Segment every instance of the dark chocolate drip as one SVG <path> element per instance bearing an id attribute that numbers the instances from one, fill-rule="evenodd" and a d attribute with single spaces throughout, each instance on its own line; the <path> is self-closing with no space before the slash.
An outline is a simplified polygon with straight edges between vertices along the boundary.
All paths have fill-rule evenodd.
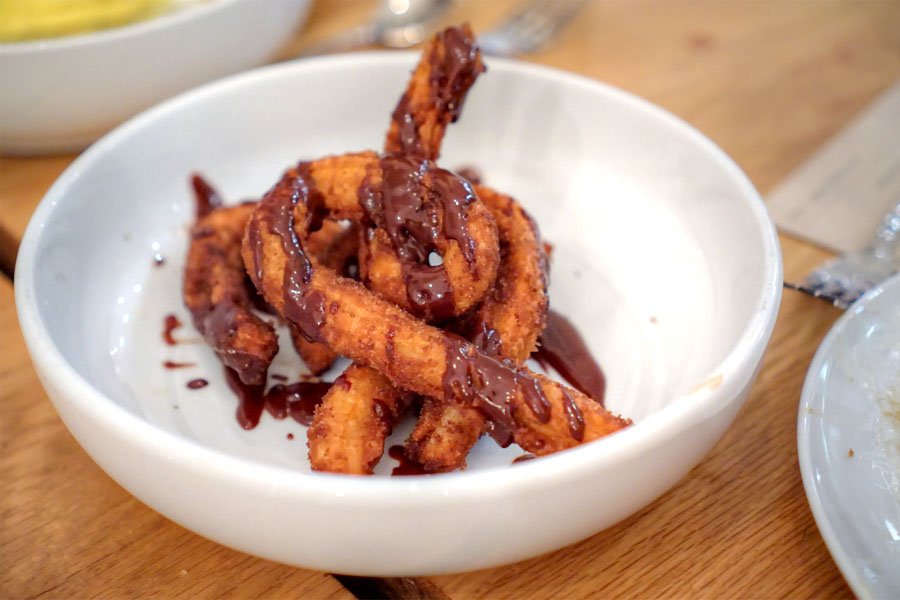
<path id="1" fill-rule="evenodd" d="M 312 423 L 315 409 L 320 403 L 331 386 L 329 382 L 298 382 L 290 385 L 276 384 L 266 392 L 265 385 L 248 385 L 242 381 L 235 371 L 226 367 L 225 371 L 226 381 L 240 401 L 236 413 L 237 420 L 241 427 L 248 430 L 257 427 L 264 409 L 277 419 L 283 419 L 289 416 L 302 425 L 308 426 Z"/>
<path id="2" fill-rule="evenodd" d="M 584 433 L 585 425 L 582 413 L 572 398 L 564 388 L 562 391 L 563 404 L 567 419 L 570 432 L 573 438 L 580 442 L 584 440 Z"/>
<path id="3" fill-rule="evenodd" d="M 404 267 L 404 277 L 406 284 L 408 297 L 414 314 L 425 317 L 429 322 L 442 322 L 450 319 L 453 315 L 455 305 L 453 288 L 449 281 L 443 266 L 432 267 L 419 265 L 411 265 L 407 263 Z"/>
<path id="4" fill-rule="evenodd" d="M 401 259 L 420 264 L 427 264 L 428 254 L 436 249 L 435 241 L 438 231 L 438 216 L 424 196 L 424 175 L 429 166 L 428 161 L 404 156 L 386 155 L 379 160 L 382 172 L 381 206 L 384 222 L 384 227 L 394 247 Z"/>
<path id="5" fill-rule="evenodd" d="M 430 69 L 428 84 L 428 103 L 421 109 L 437 115 L 439 129 L 437 136 L 441 135 L 443 126 L 458 119 L 465 96 L 478 74 L 484 71 L 484 66 L 478 60 L 478 49 L 469 29 L 454 27 L 437 34 L 438 39 L 427 58 Z M 435 132 L 429 132 L 432 139 L 423 141 L 419 130 L 422 124 L 416 117 L 410 92 L 406 90 L 391 117 L 396 126 L 396 147 L 391 148 L 401 154 L 420 156 L 435 159 L 439 152 L 440 137 L 435 137 Z"/>
<path id="6" fill-rule="evenodd" d="M 305 230 L 312 226 L 321 225 L 323 206 L 320 193 L 314 189 L 308 163 L 301 163 L 294 173 L 289 173 L 275 189 L 267 194 L 258 211 L 266 222 L 269 232 L 280 237 L 286 260 L 282 283 L 282 295 L 283 299 L 282 314 L 297 325 L 301 334 L 309 341 L 321 341 L 321 328 L 325 321 L 324 295 L 316 290 L 308 290 L 313 274 L 312 265 L 302 248 L 294 230 L 294 208 L 299 203 L 303 208 L 306 221 L 303 225 Z M 264 258 L 264 243 L 256 227 L 250 227 L 248 237 L 253 250 L 256 281 L 263 281 L 262 265 Z"/>
<path id="7" fill-rule="evenodd" d="M 238 325 L 243 319 L 243 309 L 234 302 L 229 300 L 225 300 L 216 304 L 196 323 L 200 331 L 207 339 L 225 365 L 237 371 L 243 382 L 252 385 L 264 383 L 269 363 L 257 356 L 237 350 L 231 342 L 237 332 Z"/>
<path id="8" fill-rule="evenodd" d="M 526 403 L 539 422 L 546 423 L 550 420 L 550 404 L 544 394 L 540 383 L 537 379 L 530 377 L 522 377 L 520 373 L 521 383 L 520 388 Z"/>
<path id="9" fill-rule="evenodd" d="M 514 399 L 520 392 L 526 404 L 540 422 L 547 422 L 550 417 L 550 406 L 539 381 L 505 361 L 500 361 L 477 351 L 462 339 L 448 334 L 446 345 L 446 368 L 443 378 L 443 383 L 445 399 L 457 398 L 474 405 L 484 413 L 490 424 L 490 433 L 499 444 L 504 447 L 511 443 L 516 426 L 513 416 Z"/>
<path id="10" fill-rule="evenodd" d="M 401 265 L 408 298 L 413 313 L 432 321 L 445 321 L 453 315 L 454 301 L 453 290 L 443 264 L 432 266 L 428 261 L 430 253 L 437 251 L 440 235 L 456 241 L 469 264 L 475 260 L 475 246 L 467 228 L 467 208 L 476 199 L 469 183 L 447 171 L 435 168 L 431 162 L 424 159 L 397 155 L 385 155 L 378 162 L 383 176 L 380 190 L 372 185 L 369 177 L 365 178 L 358 191 L 359 202 L 365 213 L 370 228 L 379 226 L 385 230 Z"/>
<path id="11" fill-rule="evenodd" d="M 200 389 L 207 386 L 209 383 L 207 380 L 200 378 L 189 380 L 186 385 L 190 389 Z"/>
<path id="12" fill-rule="evenodd" d="M 309 426 L 313 423 L 315 409 L 322 401 L 332 384 L 328 382 L 314 381 L 303 381 L 288 385 L 276 384 L 265 394 L 265 408 L 273 417 L 280 420 L 289 416 L 302 425 Z"/>
<path id="13" fill-rule="evenodd" d="M 223 204 L 221 196 L 217 192 L 203 177 L 198 174 L 194 174 L 191 179 L 192 186 L 195 194 L 196 204 L 196 221 L 202 219 Z"/>
<path id="14" fill-rule="evenodd" d="M 484 71 L 484 66 L 477 61 L 478 49 L 474 39 L 462 27 L 451 27 L 438 34 L 440 41 L 434 48 L 429 57 L 429 63 L 431 67 L 430 87 L 437 113 L 450 115 L 450 122 L 455 122 L 459 117 L 465 96 L 478 74 Z M 443 46 L 444 52 L 439 52 Z"/>
<path id="15" fill-rule="evenodd" d="M 489 327 L 487 323 L 483 320 L 479 320 L 477 324 L 474 328 L 474 332 L 470 338 L 472 342 L 479 350 L 488 355 L 493 356 L 499 355 L 502 348 L 502 341 L 497 331 Z"/>
<path id="16" fill-rule="evenodd" d="M 410 99 L 409 92 L 405 92 L 397 106 L 392 116 L 393 121 L 397 124 L 398 128 L 397 132 L 398 140 L 400 146 L 399 151 L 403 154 L 419 155 L 423 154 L 421 140 L 418 130 L 420 124 L 416 121 L 414 116 L 410 109 Z"/>
<path id="17" fill-rule="evenodd" d="M 164 322 L 163 339 L 167 345 L 175 345 L 177 342 L 172 335 L 173 331 L 181 326 L 182 324 L 174 314 L 170 314 L 165 317 Z"/>
<path id="18" fill-rule="evenodd" d="M 196 366 L 196 363 L 184 362 L 176 362 L 168 360 L 163 362 L 163 367 L 170 370 L 174 369 L 187 368 L 191 367 Z"/>
<path id="19" fill-rule="evenodd" d="M 317 189 L 312 175 L 310 163 L 306 162 L 302 162 L 297 165 L 296 170 L 299 176 L 306 184 L 307 194 L 305 203 L 306 205 L 306 218 L 307 222 L 304 230 L 309 233 L 317 231 L 321 228 L 327 214 L 327 210 L 325 200 L 321 192 Z"/>
<path id="20" fill-rule="evenodd" d="M 469 205 L 476 199 L 476 195 L 467 181 L 444 169 L 434 169 L 431 173 L 431 184 L 436 200 L 441 202 L 443 211 L 442 228 L 444 236 L 457 242 L 468 264 L 473 264 L 475 257 L 475 248 L 474 241 L 469 234 L 467 224 L 467 213 Z"/>
<path id="21" fill-rule="evenodd" d="M 388 455 L 399 462 L 400 464 L 392 469 L 392 476 L 426 475 L 430 474 L 422 465 L 408 458 L 405 453 L 403 445 L 393 445 L 388 450 Z"/>
<path id="22" fill-rule="evenodd" d="M 565 317 L 551 310 L 547 316 L 547 326 L 539 338 L 539 349 L 532 355 L 543 367 L 552 366 L 571 386 L 603 405 L 605 390 L 605 377 L 601 368 L 594 360 L 577 330 Z"/>
<path id="23" fill-rule="evenodd" d="M 237 421 L 243 429 L 249 430 L 257 427 L 264 405 L 264 384 L 258 385 L 249 385 L 243 382 L 237 372 L 230 368 L 225 367 L 225 378 L 230 388 L 238 398 L 239 402 L 236 414 Z"/>

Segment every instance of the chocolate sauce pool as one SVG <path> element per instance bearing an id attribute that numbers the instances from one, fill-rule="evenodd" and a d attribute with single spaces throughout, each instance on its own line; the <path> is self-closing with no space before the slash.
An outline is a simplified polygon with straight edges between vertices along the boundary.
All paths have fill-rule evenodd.
<path id="1" fill-rule="evenodd" d="M 605 377 L 601 368 L 592 357 L 581 336 L 575 328 L 565 317 L 551 310 L 548 314 L 546 327 L 539 338 L 539 348 L 532 356 L 546 370 L 549 365 L 554 368 L 571 386 L 603 405 L 605 392 Z"/>
<path id="2" fill-rule="evenodd" d="M 169 314 L 164 318 L 163 333 L 162 335 L 163 339 L 167 345 L 176 345 L 177 342 L 172 335 L 173 331 L 181 326 L 182 324 L 174 314 Z"/>
<path id="3" fill-rule="evenodd" d="M 203 177 L 198 174 L 194 174 L 191 179 L 192 186 L 194 190 L 196 202 L 196 220 L 198 221 L 209 214 L 214 210 L 222 206 L 223 202 L 221 197 L 218 193 Z"/>
<path id="4" fill-rule="evenodd" d="M 393 445 L 388 450 L 388 455 L 400 463 L 392 469 L 391 476 L 427 475 L 432 474 L 425 470 L 423 466 L 409 459 L 405 454 L 404 446 L 399 445 Z"/>
<path id="5" fill-rule="evenodd" d="M 264 385 L 248 385 L 242 382 L 236 372 L 229 368 L 225 368 L 225 377 L 229 386 L 239 399 L 239 404 L 236 414 L 237 421 L 243 429 L 250 430 L 257 426 L 264 409 L 274 418 L 280 420 L 290 417 L 300 424 L 307 426 L 312 424 L 315 409 L 321 402 L 331 385 L 329 382 L 318 382 L 304 381 L 288 385 L 276 384 L 266 392 Z"/>

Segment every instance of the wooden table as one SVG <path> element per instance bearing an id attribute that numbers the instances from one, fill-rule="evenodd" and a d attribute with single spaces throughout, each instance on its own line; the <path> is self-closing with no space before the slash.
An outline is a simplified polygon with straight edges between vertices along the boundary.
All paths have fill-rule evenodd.
<path id="1" fill-rule="evenodd" d="M 525 562 L 479 572 L 412 579 L 347 578 L 280 565 L 230 550 L 180 528 L 138 502 L 109 478 L 90 460 L 64 428 L 41 388 L 26 353 L 12 302 L 11 264 L 29 216 L 45 190 L 74 157 L 4 158 L 0 161 L 0 250 L 7 277 L 0 279 L 0 571 L 0 596 L 5 598 L 260 597 L 346 598 L 379 596 L 432 598 L 759 597 L 847 597 L 852 595 L 826 549 L 809 510 L 800 477 L 796 449 L 796 413 L 804 375 L 817 345 L 840 312 L 828 305 L 788 291 L 759 378 L 737 420 L 714 450 L 672 490 L 629 519 L 576 545 Z M 900 2 L 840 0 L 683 1 L 612 0 L 593 2 L 552 48 L 524 58 L 591 76 L 636 93 L 684 118 L 712 138 L 743 167 L 763 195 L 900 76 Z M 294 50 L 367 17 L 371 1 L 317 2 L 306 27 L 291 46 Z M 810 245 L 782 235 L 786 280 L 798 280 L 828 254 Z M 445 22 L 468 20 L 478 29 L 486 29 L 514 5 L 510 2 L 457 2 Z"/>

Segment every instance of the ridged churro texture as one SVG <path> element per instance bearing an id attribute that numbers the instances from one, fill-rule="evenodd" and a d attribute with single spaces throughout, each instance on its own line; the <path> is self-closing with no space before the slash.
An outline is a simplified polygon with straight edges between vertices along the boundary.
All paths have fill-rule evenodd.
<path id="1" fill-rule="evenodd" d="M 539 336 L 544 327 L 548 302 L 546 291 L 546 259 L 538 231 L 530 217 L 515 200 L 484 186 L 476 186 L 477 194 L 491 211 L 498 225 L 501 261 L 494 287 L 474 313 L 455 325 L 455 329 L 484 352 L 522 365 L 534 350 Z M 427 399 L 424 404 L 417 424 L 406 443 L 406 455 L 429 471 L 442 472 L 464 468 L 468 452 L 489 425 L 480 409 L 470 406 Z"/>
<path id="2" fill-rule="evenodd" d="M 235 370 L 244 384 L 255 385 L 265 383 L 268 367 L 278 348 L 277 338 L 273 328 L 253 314 L 253 305 L 241 256 L 241 242 L 246 224 L 255 207 L 251 202 L 232 207 L 203 207 L 198 210 L 199 219 L 191 230 L 191 240 L 185 266 L 183 296 L 195 326 L 225 365 Z"/>
<path id="3" fill-rule="evenodd" d="M 427 45 L 403 95 L 393 114 L 385 145 L 385 152 L 421 156 L 434 160 L 438 157 L 445 130 L 448 124 L 458 119 L 465 96 L 479 74 L 485 71 L 480 52 L 470 27 L 466 24 L 459 27 L 449 28 L 435 35 Z"/>
<path id="4" fill-rule="evenodd" d="M 390 433 L 393 426 L 405 412 L 408 405 L 407 398 L 396 389 L 387 378 L 368 368 L 353 364 L 336 380 L 316 411 L 314 420 L 308 431 L 309 460 L 313 470 L 362 475 L 371 473 L 384 452 L 384 440 Z"/>

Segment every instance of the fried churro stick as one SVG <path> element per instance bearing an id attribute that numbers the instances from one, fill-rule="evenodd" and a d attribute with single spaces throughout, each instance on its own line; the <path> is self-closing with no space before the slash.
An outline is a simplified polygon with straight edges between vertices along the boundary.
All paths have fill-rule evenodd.
<path id="1" fill-rule="evenodd" d="M 498 226 L 501 249 L 501 262 L 494 288 L 479 308 L 458 330 L 482 352 L 522 365 L 535 348 L 538 337 L 544 326 L 548 304 L 545 269 L 546 261 L 538 232 L 532 220 L 515 200 L 483 186 L 476 186 L 477 194 L 493 213 Z M 425 400 L 416 426 L 406 443 L 405 452 L 408 458 L 422 465 L 425 470 L 432 472 L 446 472 L 464 467 L 468 452 L 487 428 L 486 418 L 479 409 L 469 405 L 441 402 L 430 398 Z M 511 439 L 497 439 L 501 445 L 508 445 Z"/>
<path id="2" fill-rule="evenodd" d="M 352 364 L 334 383 L 316 410 L 314 420 L 308 431 L 309 458 L 312 469 L 316 470 L 352 474 L 371 474 L 383 453 L 384 439 L 389 435 L 394 424 L 405 411 L 408 405 L 408 395 L 401 394 L 387 378 L 364 366 Z M 339 402 L 329 401 L 335 395 L 342 396 Z"/>
<path id="3" fill-rule="evenodd" d="M 446 126 L 458 119 L 465 96 L 478 75 L 485 70 L 475 39 L 470 27 L 466 24 L 459 27 L 451 27 L 435 35 L 424 50 L 422 58 L 414 71 L 407 88 L 393 114 L 385 145 L 385 151 L 391 153 L 423 156 L 432 160 L 437 159 Z"/>
<path id="4" fill-rule="evenodd" d="M 307 231 L 321 209 L 341 219 L 353 212 L 344 198 L 353 196 L 351 179 L 334 172 L 311 176 L 307 166 L 290 171 L 262 200 L 248 223 L 242 251 L 245 264 L 257 288 L 279 313 L 298 324 L 307 338 L 323 342 L 340 354 L 382 372 L 396 387 L 447 402 L 457 401 L 477 407 L 487 415 L 495 429 L 512 432 L 516 443 L 539 456 L 592 440 L 628 426 L 629 421 L 613 415 L 586 396 L 538 374 L 491 357 L 463 339 L 426 324 L 395 305 L 374 295 L 363 286 L 309 260 L 303 246 Z M 474 239 L 475 209 L 483 204 L 472 200 L 459 205 L 458 196 L 438 198 L 445 206 L 464 206 L 467 223 Z M 332 184 L 328 189 L 319 183 L 331 177 Z"/>
<path id="5" fill-rule="evenodd" d="M 360 231 L 358 224 L 353 223 L 346 227 L 334 221 L 324 221 L 322 228 L 310 235 L 308 245 L 311 256 L 317 257 L 320 263 L 342 274 L 353 277 L 352 267 L 357 264 L 357 255 L 359 247 Z M 287 322 L 293 345 L 312 375 L 317 376 L 328 370 L 337 358 L 336 354 L 324 344 L 306 340 L 295 324 Z"/>
<path id="6" fill-rule="evenodd" d="M 461 313 L 480 300 L 492 284 L 499 261 L 496 226 L 489 210 L 480 203 L 468 183 L 424 160 L 385 156 L 369 166 L 356 194 L 351 193 L 345 180 L 358 176 L 358 154 L 345 161 L 329 159 L 298 169 L 293 176 L 302 178 L 304 172 L 316 183 L 310 197 L 341 217 L 352 216 L 345 199 L 356 196 L 363 207 L 370 237 L 382 235 L 391 249 L 384 252 L 379 261 L 392 276 L 378 279 L 383 296 L 431 320 L 444 320 Z M 329 442 L 323 437 L 310 436 L 309 441 L 311 454 L 322 457 L 314 468 L 336 472 L 371 472 L 371 467 L 364 464 L 349 465 L 346 460 L 328 463 L 326 458 L 334 453 L 320 453 L 318 446 Z M 337 390 L 322 401 L 326 408 L 317 419 L 348 411 L 341 403 L 357 404 L 360 400 L 354 395 L 344 395 Z M 442 251 L 442 265 L 423 264 L 430 251 Z M 359 446 L 383 445 L 383 439 L 356 439 Z M 334 189 L 341 198 L 332 203 L 327 194 Z M 334 434 L 346 443 L 355 438 L 349 435 Z M 364 370 L 356 370 L 354 380 L 360 381 L 364 376 Z M 327 429 L 337 432 L 342 425 L 333 422 Z M 354 430 L 374 435 L 377 429 Z M 329 177 L 328 168 L 342 172 Z M 360 450 L 347 456 L 367 456 Z M 376 371 L 370 375 L 376 380 L 382 377 Z M 363 258 L 359 265 L 368 264 Z"/>
<path id="7" fill-rule="evenodd" d="M 464 26 L 443 31 L 432 38 L 411 78 L 407 89 L 394 112 L 384 149 L 387 153 L 420 155 L 432 159 L 437 157 L 446 125 L 457 118 L 465 95 L 477 76 L 484 68 L 470 28 Z M 310 455 L 314 469 L 348 473 L 371 472 L 373 465 L 354 463 L 345 460 L 348 455 L 362 459 L 369 457 L 361 448 L 383 447 L 385 428 L 358 428 L 355 423 L 345 423 L 332 418 L 333 414 L 359 408 L 359 403 L 365 401 L 354 392 L 345 392 L 338 387 L 323 400 L 323 410 L 317 414 L 313 429 L 327 431 L 345 447 L 354 447 L 357 451 L 323 452 L 321 446 L 329 447 L 334 441 L 325 436 L 309 435 Z M 384 298 L 408 307 L 407 275 L 403 271 L 403 263 L 397 260 L 397 249 L 383 223 L 378 227 L 371 221 L 359 254 L 360 279 L 372 290 Z M 353 380 L 358 382 L 370 376 L 373 387 L 385 378 L 379 372 L 353 364 Z M 426 318 L 441 320 L 451 315 L 424 314 Z M 397 214 L 405 221 L 411 215 Z M 340 456 L 342 460 L 328 460 L 333 456 Z M 460 407 L 461 412 L 475 409 Z"/>
<path id="8" fill-rule="evenodd" d="M 252 202 L 222 209 L 217 195 L 200 177 L 194 177 L 194 185 L 198 192 L 198 221 L 191 229 L 191 241 L 185 266 L 183 292 L 185 303 L 191 314 L 194 325 L 225 365 L 236 371 L 243 382 L 249 385 L 265 384 L 267 369 L 278 349 L 277 338 L 273 328 L 252 313 L 253 305 L 247 285 L 247 277 L 241 257 L 241 242 L 246 224 L 255 207 Z"/>
<path id="9" fill-rule="evenodd" d="M 438 156 L 446 126 L 458 118 L 466 95 L 477 77 L 484 69 L 475 39 L 468 25 L 449 28 L 436 34 L 427 45 L 394 112 L 385 143 L 385 153 L 397 155 L 421 156 L 433 160 Z M 383 226 L 376 229 L 370 228 L 360 251 L 360 263 L 361 279 L 369 289 L 409 310 L 410 306 L 406 301 L 407 277 L 396 257 L 399 249 L 393 236 Z M 431 321 L 442 321 L 461 312 L 445 315 L 432 315 L 413 310 L 414 313 Z M 469 296 L 478 298 L 468 306 L 476 304 L 490 287 L 486 285 L 477 289 L 482 293 Z M 411 215 L 398 212 L 397 218 L 409 223 Z"/>

